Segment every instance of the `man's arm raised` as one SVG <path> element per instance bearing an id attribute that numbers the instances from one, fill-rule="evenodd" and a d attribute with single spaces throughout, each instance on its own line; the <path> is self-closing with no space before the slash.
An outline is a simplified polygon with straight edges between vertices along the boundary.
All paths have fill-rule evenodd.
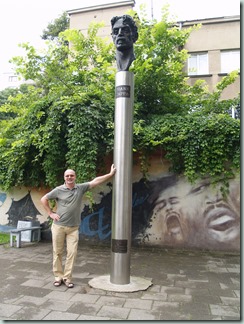
<path id="1" fill-rule="evenodd" d="M 114 164 L 112 164 L 111 167 L 110 173 L 106 174 L 105 175 L 94 178 L 93 180 L 89 182 L 90 188 L 93 188 L 105 182 L 112 177 L 113 177 L 116 171 L 116 167 L 115 169 Z"/>

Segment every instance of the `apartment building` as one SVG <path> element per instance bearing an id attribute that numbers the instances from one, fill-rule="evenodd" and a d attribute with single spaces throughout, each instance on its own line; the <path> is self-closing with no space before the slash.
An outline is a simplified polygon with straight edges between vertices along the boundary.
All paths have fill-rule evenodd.
<path id="1" fill-rule="evenodd" d="M 98 36 L 103 37 L 111 37 L 111 22 L 112 17 L 116 16 L 120 16 L 126 13 L 128 9 L 133 9 L 135 4 L 135 0 L 125 0 L 119 2 L 93 6 L 70 10 L 67 12 L 70 18 L 70 29 L 77 29 L 81 31 L 85 35 L 86 35 L 90 22 L 104 22 L 104 27 L 100 28 L 98 32 Z"/>
<path id="2" fill-rule="evenodd" d="M 197 79 L 205 80 L 209 87 L 210 91 L 213 91 L 214 87 L 223 77 L 233 70 L 240 69 L 240 15 L 227 17 L 209 18 L 198 20 L 184 21 L 178 22 L 179 28 L 186 28 L 194 25 L 201 24 L 201 28 L 192 32 L 185 46 L 188 51 L 190 56 L 186 65 L 185 71 L 189 77 L 189 84 L 193 85 Z M 134 9 L 135 1 L 128 0 L 113 3 L 71 10 L 67 12 L 70 17 L 70 29 L 80 29 L 85 35 L 89 25 L 92 21 L 97 22 L 104 22 L 105 26 L 99 30 L 99 36 L 104 37 L 111 37 L 111 26 L 110 21 L 113 16 L 125 14 L 128 9 Z M 227 99 L 235 97 L 240 91 L 240 76 L 237 81 L 226 89 L 223 93 L 222 99 Z"/>
<path id="3" fill-rule="evenodd" d="M 185 70 L 189 78 L 189 84 L 193 85 L 197 79 L 205 80 L 209 87 L 210 91 L 214 89 L 216 84 L 227 74 L 234 70 L 240 69 L 240 16 L 223 17 L 203 19 L 199 20 L 183 21 L 179 23 L 179 28 L 187 28 L 201 23 L 201 28 L 192 32 L 184 48 L 188 50 L 190 56 L 186 65 Z M 228 86 L 223 93 L 222 99 L 229 99 L 235 97 L 240 91 L 240 76 L 233 85 Z"/>
<path id="4" fill-rule="evenodd" d="M 9 72 L 4 72 L 0 74 L 0 91 L 1 91 L 7 88 L 18 88 L 23 84 L 33 85 L 35 83 L 31 80 L 26 80 L 23 78 L 19 76 L 13 71 L 12 70 Z"/>
<path id="5" fill-rule="evenodd" d="M 7 88 L 18 88 L 21 84 L 26 83 L 30 83 L 26 81 L 18 76 L 17 76 L 15 72 L 11 70 L 12 71 L 6 72 L 4 72 L 0 74 L 0 91 L 1 91 Z"/>

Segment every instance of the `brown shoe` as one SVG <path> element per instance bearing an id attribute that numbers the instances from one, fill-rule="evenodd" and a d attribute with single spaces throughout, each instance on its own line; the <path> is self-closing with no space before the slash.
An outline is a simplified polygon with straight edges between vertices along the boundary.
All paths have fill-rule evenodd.
<path id="1" fill-rule="evenodd" d="M 53 284 L 56 288 L 57 287 L 61 286 L 62 282 L 62 280 L 55 280 Z"/>
<path id="2" fill-rule="evenodd" d="M 63 283 L 69 288 L 73 288 L 74 286 L 74 284 L 70 282 L 67 281 L 67 279 L 63 279 Z"/>

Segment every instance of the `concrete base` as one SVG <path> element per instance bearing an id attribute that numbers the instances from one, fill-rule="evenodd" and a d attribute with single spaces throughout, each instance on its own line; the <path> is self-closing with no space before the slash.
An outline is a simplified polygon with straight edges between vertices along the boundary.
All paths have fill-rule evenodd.
<path id="1" fill-rule="evenodd" d="M 152 281 L 142 278 L 134 277 L 130 277 L 130 283 L 128 284 L 118 285 L 120 284 L 114 284 L 110 282 L 110 275 L 104 275 L 106 276 L 102 276 L 91 279 L 88 283 L 91 287 L 98 289 L 99 289 L 116 292 L 133 292 L 142 290 L 146 290 L 148 287 L 152 285 Z"/>

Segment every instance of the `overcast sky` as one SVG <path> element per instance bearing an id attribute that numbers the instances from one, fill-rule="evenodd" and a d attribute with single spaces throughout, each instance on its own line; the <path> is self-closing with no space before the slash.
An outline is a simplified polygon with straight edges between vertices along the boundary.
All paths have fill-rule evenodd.
<path id="1" fill-rule="evenodd" d="M 47 28 L 48 23 L 60 16 L 64 11 L 74 9 L 101 4 L 115 2 L 120 0 L 90 0 L 88 1 L 82 0 L 0 0 L 0 10 L 1 14 L 0 25 L 1 48 L 0 59 L 0 73 L 7 72 L 9 69 L 8 61 L 11 57 L 22 54 L 18 46 L 19 43 L 28 42 L 35 47 L 40 48 L 43 42 L 40 37 L 43 30 Z M 178 20 L 187 20 L 204 18 L 228 16 L 240 14 L 240 0 L 225 1 L 221 0 L 136 0 L 136 11 L 142 3 L 147 3 L 149 17 L 153 13 L 154 18 L 159 18 L 161 9 L 165 4 L 169 4 L 169 11 L 171 16 Z"/>

